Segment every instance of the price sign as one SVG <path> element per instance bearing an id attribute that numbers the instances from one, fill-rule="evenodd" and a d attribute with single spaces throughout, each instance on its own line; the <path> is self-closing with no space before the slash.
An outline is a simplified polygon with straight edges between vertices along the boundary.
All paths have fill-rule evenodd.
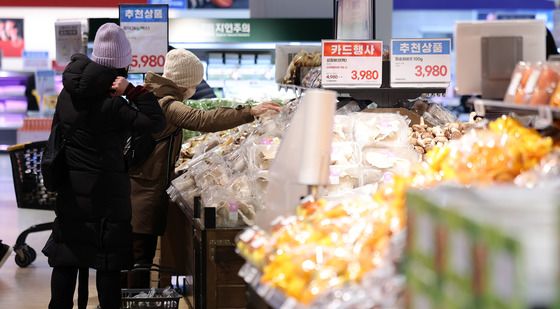
<path id="1" fill-rule="evenodd" d="M 322 84 L 324 88 L 334 87 L 351 88 L 377 88 L 381 86 L 382 78 L 382 53 L 383 45 L 381 41 L 323 41 L 322 48 Z"/>
<path id="2" fill-rule="evenodd" d="M 159 73 L 163 72 L 163 68 L 168 47 L 168 5 L 122 5 L 119 7 L 120 25 L 124 30 L 131 44 L 132 52 L 132 62 L 129 71 L 131 73 L 145 73 L 149 71 Z"/>
<path id="3" fill-rule="evenodd" d="M 391 87 L 438 87 L 447 88 L 451 80 L 451 58 L 450 54 L 451 44 L 450 39 L 392 39 L 391 66 Z"/>
<path id="4" fill-rule="evenodd" d="M 73 54 L 80 53 L 84 53 L 81 22 L 57 21 L 55 25 L 56 53 L 56 60 L 57 64 L 61 65 L 65 65 L 70 62 L 70 59 Z"/>

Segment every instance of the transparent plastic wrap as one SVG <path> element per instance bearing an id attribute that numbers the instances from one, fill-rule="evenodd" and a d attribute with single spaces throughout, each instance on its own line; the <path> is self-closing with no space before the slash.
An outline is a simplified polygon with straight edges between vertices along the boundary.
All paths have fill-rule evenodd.
<path id="1" fill-rule="evenodd" d="M 215 185 L 223 186 L 227 185 L 230 181 L 231 176 L 231 172 L 223 158 L 215 154 L 212 154 L 205 158 L 204 162 L 196 165 L 192 167 L 193 172 L 196 176 L 196 185 L 200 188 L 206 188 Z"/>
<path id="2" fill-rule="evenodd" d="M 521 104 L 525 102 L 525 88 L 533 70 L 532 66 L 526 62 L 519 62 L 513 71 L 511 80 L 506 92 L 505 98 L 505 102 L 509 102 Z"/>
<path id="3" fill-rule="evenodd" d="M 354 165 L 360 163 L 360 153 L 359 148 L 357 144 L 353 142 L 333 142 L 332 147 L 331 156 L 331 160 L 330 165 Z"/>
<path id="4" fill-rule="evenodd" d="M 273 247 L 265 264 L 261 281 L 281 291 L 287 296 L 293 298 L 302 304 L 309 305 L 321 295 L 333 289 L 340 289 L 351 283 L 358 283 L 370 272 L 381 266 L 390 238 L 390 228 L 385 219 L 387 215 L 383 207 L 373 202 L 370 194 L 362 195 L 348 193 L 347 197 L 331 202 L 323 200 L 315 202 L 304 202 L 297 208 L 297 218 L 278 220 L 268 241 Z"/>
<path id="5" fill-rule="evenodd" d="M 320 88 L 321 84 L 321 67 L 313 67 L 304 77 L 301 83 L 303 87 L 312 88 Z"/>
<path id="6" fill-rule="evenodd" d="M 235 150 L 224 156 L 224 159 L 227 165 L 232 172 L 233 173 L 243 173 L 247 170 L 248 166 L 247 160 L 246 147 L 240 147 Z"/>
<path id="7" fill-rule="evenodd" d="M 531 97 L 528 100 L 530 105 L 548 105 L 551 97 L 556 88 L 558 84 L 560 69 L 559 63 L 549 62 L 541 66 L 541 72 L 534 90 L 532 93 L 525 93 Z"/>
<path id="8" fill-rule="evenodd" d="M 271 167 L 272 162 L 276 156 L 280 142 L 279 138 L 262 137 L 257 140 L 258 144 L 251 145 L 248 151 L 249 156 L 250 168 L 262 170 L 267 170 Z"/>
<path id="9" fill-rule="evenodd" d="M 457 122 L 457 117 L 450 111 L 441 105 L 433 103 L 435 104 L 430 104 L 426 112 L 421 116 L 425 118 L 425 121 L 433 125 L 438 125 L 442 126 L 449 123 Z"/>
<path id="10" fill-rule="evenodd" d="M 264 205 L 265 193 L 267 189 L 269 181 L 269 172 L 265 170 L 253 170 L 250 174 L 250 180 L 254 190 L 253 192 L 256 200 L 259 204 Z"/>
<path id="11" fill-rule="evenodd" d="M 370 145 L 404 145 L 408 144 L 408 124 L 405 118 L 401 115 L 388 113 L 356 113 L 351 115 L 354 120 L 354 140 L 359 144 L 363 146 Z"/>
<path id="12" fill-rule="evenodd" d="M 553 62 L 546 63 L 542 62 L 533 63 L 521 62 L 515 67 L 510 84 L 506 92 L 505 101 L 519 104 L 538 105 L 553 105 L 553 94 L 557 88 L 560 77 L 560 64 Z"/>
<path id="13" fill-rule="evenodd" d="M 346 115 L 335 115 L 334 119 L 333 140 L 334 143 L 341 142 L 349 142 L 354 140 L 353 132 L 354 128 L 354 120 L 352 116 Z"/>
<path id="14" fill-rule="evenodd" d="M 367 146 L 362 149 L 362 163 L 365 168 L 374 168 L 386 171 L 390 171 L 399 175 L 409 175 L 412 170 L 413 165 L 419 162 L 419 156 L 410 146 L 381 148 L 372 146 Z"/>
<path id="15" fill-rule="evenodd" d="M 232 228 L 253 225 L 256 213 L 255 207 L 250 199 L 245 199 L 238 196 L 230 190 L 215 186 L 213 187 L 208 187 L 208 189 L 203 191 L 201 198 L 204 207 L 216 208 L 216 227 L 221 228 Z"/>
<path id="16" fill-rule="evenodd" d="M 515 184 L 522 187 L 533 188 L 543 186 L 549 186 L 551 185 L 560 187 L 560 150 L 556 150 L 541 160 L 539 164 L 532 169 L 525 172 L 517 176 L 514 181 Z"/>
<path id="17" fill-rule="evenodd" d="M 205 135 L 205 138 L 203 142 L 199 143 L 194 147 L 193 152 L 194 156 L 192 157 L 197 157 L 202 155 L 208 152 L 214 148 L 220 145 L 220 138 L 219 134 L 215 133 L 210 133 Z"/>
<path id="18" fill-rule="evenodd" d="M 330 185 L 326 186 L 325 191 L 325 195 L 335 195 L 346 194 L 350 192 L 354 189 L 358 187 L 362 184 L 361 173 L 361 168 L 357 165 L 334 165 L 330 167 Z"/>

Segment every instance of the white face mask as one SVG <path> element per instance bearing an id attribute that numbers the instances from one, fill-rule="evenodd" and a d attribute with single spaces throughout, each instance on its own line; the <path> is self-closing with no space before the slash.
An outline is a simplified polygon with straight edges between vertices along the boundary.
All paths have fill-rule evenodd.
<path id="1" fill-rule="evenodd" d="M 185 90 L 183 94 L 184 98 L 184 99 L 188 99 L 192 97 L 195 93 L 196 91 L 196 87 L 192 87 L 194 88 L 189 88 L 186 90 Z"/>

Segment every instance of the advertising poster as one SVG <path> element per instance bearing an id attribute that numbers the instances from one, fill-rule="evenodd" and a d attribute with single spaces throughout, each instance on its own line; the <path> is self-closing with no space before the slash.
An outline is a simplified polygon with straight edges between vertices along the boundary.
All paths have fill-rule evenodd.
<path id="1" fill-rule="evenodd" d="M 56 53 L 56 62 L 61 65 L 65 65 L 69 62 L 72 55 L 78 53 L 84 53 L 81 22 L 56 22 L 55 25 Z"/>
<path id="2" fill-rule="evenodd" d="M 249 9 L 249 0 L 186 0 L 188 1 L 187 5 L 189 9 Z"/>
<path id="3" fill-rule="evenodd" d="M 23 19 L 6 19 L 0 18 L 0 48 L 4 57 L 21 57 L 24 49 L 24 23 Z"/>

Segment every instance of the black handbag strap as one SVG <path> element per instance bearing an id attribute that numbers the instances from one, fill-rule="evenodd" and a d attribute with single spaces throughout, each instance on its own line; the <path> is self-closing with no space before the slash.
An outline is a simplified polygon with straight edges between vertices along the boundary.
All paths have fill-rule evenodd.
<path id="1" fill-rule="evenodd" d="M 85 118 L 87 114 L 87 111 L 81 111 L 83 112 L 79 112 L 77 119 L 72 124 L 70 128 L 66 134 L 63 134 L 63 141 L 65 142 L 69 140 L 75 132 L 80 124 L 82 123 Z"/>

